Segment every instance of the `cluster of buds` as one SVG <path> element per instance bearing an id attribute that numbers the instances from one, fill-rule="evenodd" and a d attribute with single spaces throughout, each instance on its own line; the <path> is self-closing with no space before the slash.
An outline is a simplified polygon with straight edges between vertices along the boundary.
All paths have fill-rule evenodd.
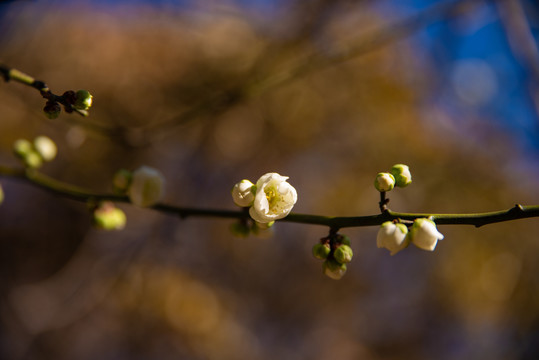
<path id="1" fill-rule="evenodd" d="M 430 219 L 424 218 L 416 218 L 409 227 L 397 220 L 384 222 L 381 226 L 377 235 L 377 247 L 389 249 L 391 255 L 394 255 L 412 243 L 419 248 L 430 251 L 434 250 L 438 241 L 445 237 L 437 230 L 435 222 Z M 376 176 L 375 185 L 376 189 L 382 193 L 392 190 L 394 186 L 401 187 L 407 187 L 412 181 L 411 173 L 408 166 L 403 164 L 396 164 L 391 168 L 390 172 L 380 173 Z"/>
<path id="2" fill-rule="evenodd" d="M 267 173 L 259 178 L 255 185 L 249 180 L 243 180 L 235 184 L 231 191 L 232 197 L 235 204 L 241 207 L 249 208 L 249 214 L 254 221 L 261 224 L 269 224 L 288 215 L 297 201 L 297 193 L 295 188 L 286 181 L 288 177 L 279 175 L 278 173 Z"/>
<path id="3" fill-rule="evenodd" d="M 353 252 L 350 246 L 350 240 L 346 235 L 336 234 L 330 234 L 330 235 L 321 239 L 319 243 L 315 244 L 312 249 L 312 252 L 315 258 L 319 259 L 324 261 L 322 266 L 324 274 L 333 279 L 338 280 L 343 277 L 347 270 L 347 264 L 352 260 Z"/>
<path id="4" fill-rule="evenodd" d="M 38 168 L 45 162 L 53 161 L 57 154 L 57 147 L 53 140 L 45 136 L 37 136 L 32 143 L 26 139 L 20 139 L 14 142 L 13 149 L 16 156 L 20 158 L 26 167 L 31 168 Z"/>
<path id="5" fill-rule="evenodd" d="M 108 201 L 104 201 L 99 204 L 93 211 L 93 222 L 95 227 L 106 230 L 120 230 L 124 228 L 126 224 L 126 216 L 124 212 L 120 209 L 115 206 L 112 202 Z"/>
<path id="6" fill-rule="evenodd" d="M 51 93 L 45 93 L 45 97 L 48 99 L 44 108 L 43 109 L 44 114 L 50 119 L 54 119 L 58 117 L 61 112 L 61 108 L 60 103 L 64 105 L 64 110 L 68 113 L 75 111 L 85 115 L 92 105 L 93 97 L 87 90 L 79 90 L 76 92 L 71 90 L 64 92 L 63 96 L 49 96 Z"/>
<path id="7" fill-rule="evenodd" d="M 143 166 L 132 172 L 122 169 L 116 172 L 113 178 L 113 184 L 114 192 L 118 194 L 127 195 L 133 204 L 142 207 L 149 207 L 155 205 L 163 198 L 164 192 L 164 176 L 156 169 L 147 166 Z"/>
<path id="8" fill-rule="evenodd" d="M 408 166 L 403 164 L 395 164 L 389 172 L 382 172 L 377 174 L 374 184 L 376 189 L 381 192 L 387 192 L 392 190 L 395 186 L 400 187 L 405 187 L 412 183 L 412 179 L 411 174 Z"/>
<path id="9" fill-rule="evenodd" d="M 393 256 L 394 255 L 412 243 L 419 248 L 424 250 L 433 251 L 436 246 L 438 241 L 445 237 L 437 230 L 435 222 L 426 218 L 415 219 L 409 230 L 407 226 L 402 223 L 390 221 L 384 222 L 381 226 L 377 235 L 377 248 L 387 248 Z"/>

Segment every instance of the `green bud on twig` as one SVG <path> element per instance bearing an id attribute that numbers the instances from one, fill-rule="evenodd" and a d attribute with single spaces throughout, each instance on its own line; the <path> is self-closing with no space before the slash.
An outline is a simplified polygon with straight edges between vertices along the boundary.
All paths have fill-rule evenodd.
<path id="1" fill-rule="evenodd" d="M 33 146 L 31 142 L 25 139 L 19 139 L 17 140 L 16 140 L 13 146 L 13 150 L 16 156 L 17 156 L 22 159 L 25 159 L 28 154 L 34 151 Z"/>
<path id="2" fill-rule="evenodd" d="M 326 260 L 329 255 L 331 250 L 329 244 L 326 244 L 318 243 L 313 246 L 312 251 L 314 257 L 321 260 Z"/>
<path id="3" fill-rule="evenodd" d="M 353 252 L 350 246 L 346 245 L 341 245 L 335 249 L 333 255 L 336 261 L 342 264 L 348 263 L 352 260 L 353 254 Z"/>
<path id="4" fill-rule="evenodd" d="M 58 118 L 58 117 L 61 112 L 61 106 L 56 101 L 50 100 L 48 101 L 47 101 L 45 106 L 43 109 L 44 114 L 50 119 L 54 119 Z"/>
<path id="5" fill-rule="evenodd" d="M 120 209 L 115 206 L 112 202 L 102 202 L 99 206 L 94 212 L 93 217 L 94 225 L 100 229 L 109 230 L 120 230 L 124 228 L 126 224 L 126 216 L 124 212 Z"/>
<path id="6" fill-rule="evenodd" d="M 75 109 L 80 110 L 87 110 L 92 106 L 93 96 L 86 90 L 79 90 L 76 92 L 76 96 L 75 101 L 73 105 Z"/>
<path id="7" fill-rule="evenodd" d="M 412 177 L 408 166 L 403 164 L 396 164 L 391 168 L 390 173 L 394 176 L 395 180 L 395 186 L 401 187 L 405 187 L 412 183 Z"/>
<path id="8" fill-rule="evenodd" d="M 113 182 L 113 189 L 115 193 L 121 194 L 125 194 L 129 188 L 133 178 L 133 174 L 129 171 L 124 169 L 120 169 L 114 174 L 112 184 Z"/>

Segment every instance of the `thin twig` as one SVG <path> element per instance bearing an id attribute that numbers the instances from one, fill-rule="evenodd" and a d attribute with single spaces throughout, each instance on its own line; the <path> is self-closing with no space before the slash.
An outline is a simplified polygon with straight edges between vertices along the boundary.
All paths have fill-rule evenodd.
<path id="1" fill-rule="evenodd" d="M 510 209 L 490 212 L 463 214 L 406 213 L 387 210 L 380 214 L 354 217 L 337 217 L 292 213 L 280 221 L 286 222 L 327 226 L 336 230 L 347 227 L 359 227 L 380 225 L 384 222 L 395 220 L 410 220 L 429 217 L 439 225 L 473 225 L 477 227 L 494 223 L 534 217 L 539 217 L 539 205 L 523 206 L 517 204 Z M 0 166 L 0 176 L 4 176 L 19 179 L 63 197 L 82 202 L 97 202 L 105 200 L 124 203 L 130 203 L 128 196 L 109 194 L 101 194 L 53 179 L 34 169 L 21 170 Z M 193 217 L 207 217 L 243 219 L 249 216 L 247 212 L 240 210 L 215 209 L 201 208 L 181 207 L 165 204 L 158 204 L 151 207 L 153 210 L 176 215 L 182 218 Z"/>

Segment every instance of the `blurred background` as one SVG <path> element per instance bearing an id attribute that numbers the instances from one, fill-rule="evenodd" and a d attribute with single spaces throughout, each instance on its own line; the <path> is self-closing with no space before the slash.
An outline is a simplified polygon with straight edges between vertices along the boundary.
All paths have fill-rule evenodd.
<path id="1" fill-rule="evenodd" d="M 41 113 L 45 102 L 33 88 L 13 82 L 0 82 L 0 164 L 20 167 L 10 151 L 14 140 L 46 135 L 58 142 L 59 157 L 41 169 L 49 176 L 100 192 L 109 192 L 114 171 L 147 165 L 160 169 L 167 179 L 166 204 L 235 210 L 229 191 L 234 183 L 244 178 L 254 181 L 267 171 L 289 176 L 300 197 L 293 212 L 338 216 L 376 215 L 379 196 L 373 185 L 374 176 L 399 162 L 411 166 L 413 185 L 389 192 L 390 208 L 397 211 L 459 213 L 501 210 L 517 204 L 539 204 L 539 56 L 537 50 L 539 10 L 535 1 L 320 0 L 196 1 L 22 1 L 0 1 L 0 61 L 45 81 L 55 93 L 86 88 L 95 96 L 90 118 L 64 113 L 52 121 Z M 129 219 L 124 231 L 106 232 L 94 229 L 86 205 L 59 197 L 4 176 L 5 201 L 0 208 L 0 359 L 487 359 L 537 359 L 539 355 L 539 220 L 531 218 L 480 227 L 446 225 L 438 228 L 446 236 L 433 253 L 411 247 L 391 258 L 386 250 L 376 248 L 376 227 L 341 229 L 351 238 L 355 256 L 343 279 L 335 282 L 322 274 L 320 262 L 311 256 L 311 247 L 329 231 L 324 227 L 278 222 L 270 236 L 238 238 L 230 234 L 231 219 L 177 217 L 119 203 Z"/>

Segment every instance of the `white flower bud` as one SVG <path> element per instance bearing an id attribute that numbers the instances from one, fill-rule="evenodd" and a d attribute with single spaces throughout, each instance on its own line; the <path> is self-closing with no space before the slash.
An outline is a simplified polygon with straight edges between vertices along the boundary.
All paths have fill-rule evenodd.
<path id="1" fill-rule="evenodd" d="M 382 173 L 377 174 L 374 184 L 376 189 L 381 192 L 387 192 L 393 189 L 395 184 L 395 178 L 391 174 L 386 172 L 382 172 Z"/>
<path id="2" fill-rule="evenodd" d="M 133 178 L 128 190 L 128 195 L 132 203 L 138 206 L 145 207 L 151 206 L 157 203 L 162 199 L 164 191 L 164 177 L 159 171 L 153 168 L 145 166 L 143 166 L 133 172 Z"/>
<path id="3" fill-rule="evenodd" d="M 267 173 L 260 178 L 256 184 L 256 192 L 253 204 L 249 210 L 249 214 L 256 222 L 267 223 L 287 216 L 297 201 L 297 193 L 294 187 L 285 181 L 289 178 L 275 173 Z"/>
<path id="4" fill-rule="evenodd" d="M 410 231 L 410 237 L 412 242 L 418 247 L 425 250 L 432 251 L 434 250 L 437 244 L 438 240 L 442 240 L 444 237 L 437 229 L 435 224 L 433 221 L 426 218 L 419 218 L 414 220 L 414 222 Z"/>
<path id="5" fill-rule="evenodd" d="M 399 187 L 405 187 L 411 183 L 412 181 L 412 177 L 408 166 L 403 164 L 395 164 L 390 171 L 390 173 L 394 176 L 395 180 L 395 185 Z"/>
<path id="6" fill-rule="evenodd" d="M 324 274 L 332 279 L 337 280 L 341 279 L 343 277 L 347 270 L 347 268 L 346 264 L 342 264 L 338 262 L 334 259 L 331 258 L 326 260 L 323 263 L 323 270 Z"/>
<path id="7" fill-rule="evenodd" d="M 254 188 L 253 190 L 254 184 L 250 181 L 245 179 L 235 184 L 231 191 L 233 200 L 235 204 L 241 207 L 248 207 L 252 205 L 255 198 Z"/>
<path id="8" fill-rule="evenodd" d="M 385 248 L 389 250 L 391 255 L 394 255 L 401 250 L 408 246 L 409 242 L 406 238 L 408 231 L 407 227 L 401 223 L 396 224 L 390 221 L 387 221 L 382 224 L 377 235 L 377 248 Z"/>
<path id="9" fill-rule="evenodd" d="M 45 161 L 52 161 L 56 157 L 57 153 L 57 146 L 53 140 L 46 136 L 39 136 L 34 139 L 34 147 L 37 152 L 42 158 Z"/>

